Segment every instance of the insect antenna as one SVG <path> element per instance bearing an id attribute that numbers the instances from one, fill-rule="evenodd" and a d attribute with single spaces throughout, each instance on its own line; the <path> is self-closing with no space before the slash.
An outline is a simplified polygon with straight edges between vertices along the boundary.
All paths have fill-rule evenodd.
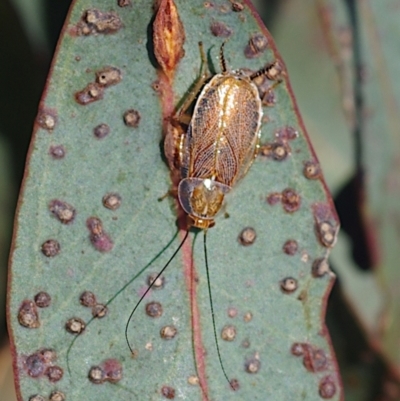
<path id="1" fill-rule="evenodd" d="M 128 331 L 131 320 L 135 312 L 153 286 L 154 284 L 163 273 L 178 253 L 184 244 L 187 239 L 189 234 L 189 230 L 187 230 L 185 235 L 183 239 L 176 250 L 175 250 L 173 254 L 151 283 L 134 307 L 127 321 L 125 329 L 125 336 L 126 342 L 132 354 L 134 353 L 134 351 L 129 341 L 128 336 Z"/>
<path id="2" fill-rule="evenodd" d="M 199 40 L 198 44 L 201 58 L 200 78 L 202 80 L 208 79 L 207 78 L 209 74 L 207 64 L 207 57 L 204 48 L 203 42 Z"/>
<path id="3" fill-rule="evenodd" d="M 207 58 L 202 41 L 198 42 L 198 43 L 201 60 L 200 72 L 198 77 L 194 83 L 191 86 L 186 96 L 177 104 L 174 116 L 172 117 L 172 121 L 176 121 L 184 124 L 189 125 L 191 118 L 191 113 L 188 119 L 187 113 L 194 101 L 198 96 L 201 90 L 205 83 L 209 79 L 210 73 L 208 67 Z"/>
<path id="4" fill-rule="evenodd" d="M 173 236 L 165 246 L 136 274 L 120 289 L 105 303 L 105 307 L 111 304 L 118 296 L 150 266 L 169 248 L 179 234 L 179 228 Z M 71 342 L 67 350 L 66 356 L 66 360 L 67 368 L 69 374 L 71 377 L 71 371 L 69 361 L 69 356 L 73 346 L 75 342 L 84 332 L 82 332 L 75 337 Z M 86 329 L 96 318 L 94 315 L 86 324 Z M 154 279 L 153 283 L 156 281 Z"/>
<path id="5" fill-rule="evenodd" d="M 214 311 L 212 296 L 210 277 L 208 261 L 207 246 L 206 240 L 207 236 L 207 230 L 204 230 L 204 242 L 203 240 L 204 248 L 205 264 L 206 268 L 207 280 L 209 296 L 211 312 L 213 329 L 215 342 L 219 361 L 222 371 L 224 375 L 232 390 L 237 391 L 234 387 L 228 377 L 223 364 L 219 346 L 216 328 L 215 316 Z"/>

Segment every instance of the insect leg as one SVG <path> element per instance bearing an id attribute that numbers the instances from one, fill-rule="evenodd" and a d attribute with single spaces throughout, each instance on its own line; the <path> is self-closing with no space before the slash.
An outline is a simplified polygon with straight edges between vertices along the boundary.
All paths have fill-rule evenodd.
<path id="1" fill-rule="evenodd" d="M 225 41 L 221 44 L 219 57 L 220 65 L 222 73 L 226 73 L 227 71 L 226 62 L 224 54 L 224 48 L 226 41 Z"/>

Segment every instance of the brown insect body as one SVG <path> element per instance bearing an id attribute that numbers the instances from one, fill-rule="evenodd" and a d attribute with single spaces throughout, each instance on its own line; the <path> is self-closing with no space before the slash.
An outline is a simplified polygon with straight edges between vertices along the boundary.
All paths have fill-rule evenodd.
<path id="1" fill-rule="evenodd" d="M 225 196 L 235 184 L 239 180 L 246 174 L 256 156 L 259 145 L 262 111 L 262 105 L 257 86 L 241 70 L 216 74 L 203 88 L 196 103 L 194 110 L 187 132 L 182 134 L 178 141 L 181 180 L 178 187 L 178 199 L 183 209 L 189 216 L 191 226 L 206 229 L 215 225 L 214 218 L 222 206 Z"/>

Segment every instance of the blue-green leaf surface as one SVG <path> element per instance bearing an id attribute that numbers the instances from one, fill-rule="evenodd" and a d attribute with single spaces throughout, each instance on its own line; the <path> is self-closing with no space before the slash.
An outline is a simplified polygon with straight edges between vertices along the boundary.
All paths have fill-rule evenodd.
<path id="1" fill-rule="evenodd" d="M 60 390 L 68 400 L 156 400 L 171 399 L 204 400 L 236 400 L 341 399 L 341 386 L 324 321 L 325 303 L 333 278 L 324 262 L 338 230 L 337 218 L 295 104 L 285 71 L 282 83 L 273 90 L 275 103 L 265 108 L 261 142 L 269 156 L 259 156 L 248 173 L 227 198 L 226 215 L 221 214 L 207 236 L 209 266 L 218 341 L 223 364 L 236 392 L 226 382 L 219 362 L 214 338 L 201 233 L 193 243 L 194 233 L 165 272 L 163 288 L 151 290 L 137 310 L 127 331 L 135 353 L 132 357 L 124 338 L 125 325 L 132 309 L 147 288 L 149 275 L 160 271 L 178 246 L 184 232 L 177 235 L 177 204 L 173 197 L 158 201 L 171 187 L 170 173 L 162 155 L 163 110 L 169 107 L 159 97 L 160 72 L 156 69 L 152 49 L 152 25 L 155 7 L 148 1 L 121 2 L 77 0 L 69 15 L 37 118 L 15 227 L 14 250 L 11 257 L 9 324 L 13 341 L 15 374 L 21 401 L 36 395 L 47 397 Z M 203 41 L 211 71 L 219 72 L 219 49 L 229 31 L 224 53 L 229 68 L 257 70 L 276 59 L 284 67 L 269 35 L 246 1 L 242 8 L 229 2 L 175 1 L 185 32 L 184 56 L 176 68 L 172 87 L 175 104 L 182 100 L 198 77 L 201 61 L 197 42 Z M 91 309 L 82 305 L 79 298 L 86 290 L 94 293 L 98 303 L 107 304 L 108 312 L 104 318 L 91 320 Z M 112 30 L 90 29 L 84 36 L 81 19 L 109 13 Z M 121 72 L 114 84 L 105 88 L 90 87 L 99 71 L 110 71 L 109 66 Z M 269 44 L 250 59 L 246 48 L 256 33 Z M 74 337 L 66 328 L 71 318 L 78 318 L 89 324 L 79 337 Z M 89 381 L 89 373 L 96 365 L 114 375 L 114 380 Z M 256 232 L 256 240 L 245 247 L 239 237 L 248 226 Z M 151 317 L 145 312 L 149 302 L 158 302 L 163 309 L 160 317 Z M 125 124 L 123 115 L 133 109 L 141 116 L 135 127 Z M 41 291 L 51 295 L 51 304 L 44 309 L 36 297 Z M 119 208 L 105 207 L 104 197 L 115 193 Z M 233 342 L 222 339 L 226 325 L 236 333 Z M 160 334 L 168 327 L 177 331 L 171 340 Z M 150 266 L 120 293 L 121 289 L 154 259 Z M 279 149 L 285 152 L 278 162 Z M 172 244 L 154 260 L 172 240 Z"/>

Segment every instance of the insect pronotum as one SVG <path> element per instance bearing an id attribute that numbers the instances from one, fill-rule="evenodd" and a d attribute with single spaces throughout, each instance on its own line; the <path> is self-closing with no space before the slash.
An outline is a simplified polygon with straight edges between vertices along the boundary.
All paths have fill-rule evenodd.
<path id="1" fill-rule="evenodd" d="M 246 75 L 242 69 L 229 71 L 226 66 L 223 43 L 220 50 L 220 63 L 222 72 L 211 77 L 203 71 L 195 87 L 176 114 L 171 118 L 169 131 L 165 140 L 165 153 L 172 170 L 177 170 L 179 177 L 177 195 L 180 205 L 187 216 L 186 234 L 170 259 L 154 279 L 153 283 L 160 277 L 186 241 L 191 227 L 202 229 L 204 233 L 204 252 L 208 287 L 214 336 L 217 352 L 221 368 L 226 379 L 233 389 L 223 364 L 218 343 L 207 256 L 207 230 L 215 225 L 215 217 L 222 208 L 225 197 L 239 180 L 245 176 L 256 157 L 259 146 L 261 125 L 263 113 L 262 104 L 258 89 L 253 80 L 263 74 L 278 84 L 280 70 L 277 63 L 271 64 L 250 75 Z M 143 299 L 151 288 L 151 283 L 132 311 L 127 322 L 125 332 L 126 340 L 131 352 L 134 352 L 128 337 L 128 328 L 133 315 Z M 199 43 L 203 68 L 207 63 L 202 43 Z M 188 116 L 187 111 L 196 98 L 193 114 Z M 183 130 L 182 125 L 188 125 L 187 131 Z"/>

